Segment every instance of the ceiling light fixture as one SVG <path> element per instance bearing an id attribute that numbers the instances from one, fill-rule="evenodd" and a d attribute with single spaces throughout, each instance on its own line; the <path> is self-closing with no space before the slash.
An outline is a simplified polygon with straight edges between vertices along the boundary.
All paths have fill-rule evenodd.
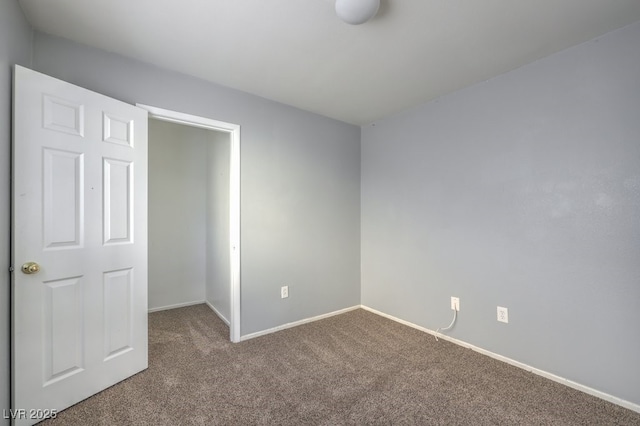
<path id="1" fill-rule="evenodd" d="M 335 5 L 335 9 L 336 13 L 341 20 L 352 25 L 358 25 L 366 22 L 375 16 L 378 10 L 380 4 L 380 0 L 336 0 Z"/>

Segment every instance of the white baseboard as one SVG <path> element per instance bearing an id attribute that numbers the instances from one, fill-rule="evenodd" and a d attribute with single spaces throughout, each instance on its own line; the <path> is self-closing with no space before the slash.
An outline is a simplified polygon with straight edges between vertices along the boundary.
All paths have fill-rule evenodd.
<path id="1" fill-rule="evenodd" d="M 604 400 L 634 411 L 640 413 L 640 405 L 611 395 L 597 390 L 573 381 L 539 369 L 509 358 L 492 352 L 462 341 L 440 333 L 436 335 L 442 339 L 472 350 L 495 359 L 509 364 L 535 374 Z M 369 307 L 362 305 L 361 308 L 373 313 L 435 336 L 437 332 L 381 312 Z"/>
<path id="2" fill-rule="evenodd" d="M 224 322 L 227 326 L 230 326 L 230 321 L 221 314 L 209 301 L 205 301 L 206 305 Z"/>
<path id="3" fill-rule="evenodd" d="M 261 331 L 256 332 L 241 336 L 241 341 L 245 341 L 251 339 L 262 336 L 293 327 L 323 319 L 361 308 L 360 304 L 355 306 L 332 312 L 301 320 L 290 323 L 285 324 L 275 327 Z"/>
<path id="4" fill-rule="evenodd" d="M 176 304 L 159 307 L 149 309 L 148 312 L 149 313 L 167 310 L 173 309 L 190 306 L 205 303 L 204 299 L 199 301 L 195 301 Z"/>

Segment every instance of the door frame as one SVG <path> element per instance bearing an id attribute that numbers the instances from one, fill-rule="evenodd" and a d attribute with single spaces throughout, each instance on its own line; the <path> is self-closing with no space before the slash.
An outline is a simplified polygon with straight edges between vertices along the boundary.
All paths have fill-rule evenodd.
<path id="1" fill-rule="evenodd" d="M 136 106 L 148 111 L 149 118 L 195 127 L 227 133 L 230 137 L 230 186 L 229 190 L 230 238 L 231 301 L 230 306 L 230 341 L 239 343 L 241 339 L 240 328 L 240 311 L 241 307 L 240 298 L 240 176 L 240 125 L 230 123 L 151 106 L 137 103 Z"/>

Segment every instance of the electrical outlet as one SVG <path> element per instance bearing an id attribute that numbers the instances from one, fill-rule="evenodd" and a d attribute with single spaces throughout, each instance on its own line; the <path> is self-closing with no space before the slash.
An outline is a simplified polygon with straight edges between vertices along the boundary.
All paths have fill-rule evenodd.
<path id="1" fill-rule="evenodd" d="M 288 286 L 282 286 L 281 289 L 281 298 L 288 298 Z"/>
<path id="2" fill-rule="evenodd" d="M 460 311 L 460 302 L 458 297 L 451 297 L 451 309 L 456 311 Z"/>
<path id="3" fill-rule="evenodd" d="M 497 319 L 499 322 L 508 323 L 508 310 L 506 307 L 502 307 L 498 306 L 497 309 Z"/>

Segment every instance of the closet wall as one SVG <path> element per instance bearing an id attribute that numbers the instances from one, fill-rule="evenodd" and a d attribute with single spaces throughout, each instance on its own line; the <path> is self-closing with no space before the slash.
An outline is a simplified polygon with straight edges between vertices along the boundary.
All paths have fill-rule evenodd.
<path id="1" fill-rule="evenodd" d="M 149 123 L 149 310 L 177 306 L 204 301 L 207 272 L 207 242 L 208 144 L 209 132 L 205 130 L 151 119 Z"/>
<path id="2" fill-rule="evenodd" d="M 208 258 L 207 263 L 206 290 L 206 299 L 210 306 L 228 323 L 231 317 L 230 227 L 230 154 L 231 144 L 230 135 L 223 132 L 207 131 L 207 141 L 206 145 L 207 155 L 207 204 L 206 223 L 207 236 L 206 241 Z"/>

